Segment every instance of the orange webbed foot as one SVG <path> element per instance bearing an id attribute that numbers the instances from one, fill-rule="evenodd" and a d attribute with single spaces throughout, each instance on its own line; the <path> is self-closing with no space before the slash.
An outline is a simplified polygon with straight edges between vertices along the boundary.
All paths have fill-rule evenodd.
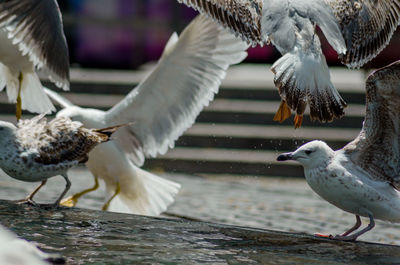
<path id="1" fill-rule="evenodd" d="M 289 118 L 291 114 L 291 110 L 284 100 L 282 100 L 278 109 L 273 119 L 274 121 L 278 121 L 281 123 L 285 120 Z"/>
<path id="2" fill-rule="evenodd" d="M 296 114 L 294 118 L 294 128 L 296 129 L 301 127 L 303 119 L 303 115 L 300 115 Z"/>
<path id="3" fill-rule="evenodd" d="M 324 238 L 333 238 L 333 236 L 331 235 L 327 235 L 318 233 L 314 233 L 314 236 Z"/>

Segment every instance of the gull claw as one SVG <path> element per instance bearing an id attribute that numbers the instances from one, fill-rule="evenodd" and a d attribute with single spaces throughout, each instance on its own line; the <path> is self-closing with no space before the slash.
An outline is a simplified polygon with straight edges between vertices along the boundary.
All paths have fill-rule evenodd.
<path id="1" fill-rule="evenodd" d="M 17 204 L 26 204 L 38 207 L 40 205 L 38 204 L 30 198 L 29 197 L 27 198 L 13 201 Z"/>
<path id="2" fill-rule="evenodd" d="M 301 127 L 303 119 L 303 115 L 300 115 L 296 114 L 294 118 L 294 128 L 296 129 Z"/>
<path id="3" fill-rule="evenodd" d="M 76 206 L 78 200 L 73 196 L 70 196 L 70 197 L 63 199 L 60 203 L 60 205 L 68 207 L 72 207 Z"/>

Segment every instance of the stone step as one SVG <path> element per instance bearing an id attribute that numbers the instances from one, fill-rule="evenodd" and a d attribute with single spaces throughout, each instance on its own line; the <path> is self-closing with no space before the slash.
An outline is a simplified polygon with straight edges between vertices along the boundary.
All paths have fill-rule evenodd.
<path id="1" fill-rule="evenodd" d="M 245 64 L 231 67 L 228 71 L 226 77 L 223 81 L 217 97 L 222 98 L 230 98 L 260 100 L 279 100 L 279 96 L 273 82 L 273 75 L 268 66 L 262 65 L 253 65 Z M 140 70 L 130 71 L 124 71 L 80 69 L 71 69 L 71 92 L 95 94 L 118 94 L 125 95 L 131 91 L 137 84 L 147 76 L 154 65 L 149 65 Z M 331 73 L 332 81 L 335 86 L 340 92 L 344 99 L 349 103 L 363 104 L 365 101 L 364 90 L 366 74 L 360 70 L 350 70 L 343 68 L 339 68 L 331 67 Z M 50 82 L 44 82 L 48 87 L 54 87 Z"/>
<path id="2" fill-rule="evenodd" d="M 245 175 L 275 176 L 294 177 L 303 177 L 303 170 L 300 165 L 292 161 L 288 161 L 288 163 L 284 163 L 276 161 L 279 151 L 272 151 L 228 149 L 177 147 L 164 154 L 166 155 L 161 155 L 156 158 L 150 158 L 146 160 L 144 167 L 153 170 L 161 170 L 169 172 L 183 172 L 191 174 L 202 173 L 232 174 Z"/>

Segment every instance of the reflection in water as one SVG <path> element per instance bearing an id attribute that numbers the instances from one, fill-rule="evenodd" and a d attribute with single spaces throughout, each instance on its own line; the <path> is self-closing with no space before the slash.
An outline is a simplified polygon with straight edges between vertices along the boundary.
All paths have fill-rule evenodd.
<path id="1" fill-rule="evenodd" d="M 225 264 L 227 260 L 235 263 L 250 264 L 267 260 L 279 264 L 280 257 L 290 252 L 291 263 L 312 262 L 312 257 L 303 256 L 308 251 L 314 255 L 329 256 L 321 258 L 335 264 L 329 257 L 333 251 L 338 251 L 344 261 L 346 257 L 330 243 L 317 243 L 306 238 L 294 239 L 282 238 L 280 234 L 274 239 L 251 230 L 245 231 L 238 231 L 200 223 L 177 222 L 169 220 L 123 215 L 114 213 L 105 215 L 87 210 L 51 211 L 32 209 L 28 206 L 18 207 L 4 203 L 0 208 L 0 222 L 14 230 L 18 235 L 38 243 L 40 248 L 53 252 L 60 252 L 67 256 L 71 264 L 78 263 L 129 263 L 140 261 L 145 262 L 186 263 L 194 261 L 216 264 Z M 168 210 L 173 213 L 188 216 L 208 221 L 286 231 L 307 232 L 338 233 L 354 223 L 354 217 L 330 205 L 316 196 L 302 179 L 288 179 L 222 176 L 209 178 L 172 174 L 165 176 L 182 184 L 182 191 L 178 194 L 176 203 Z M 360 238 L 364 240 L 396 244 L 400 245 L 400 225 L 378 221 L 375 229 Z M 21 199 L 36 185 L 17 181 L 3 175 L 0 179 L 0 199 Z M 72 183 L 71 194 L 92 185 L 92 179 L 86 169 L 78 168 L 69 172 Z M 51 202 L 58 195 L 63 184 L 63 179 L 57 177 L 50 180 L 48 185 L 36 196 L 39 202 Z M 80 201 L 78 206 L 82 208 L 100 209 L 103 202 L 104 184 L 102 190 L 89 194 Z M 358 248 L 364 254 L 371 250 Z M 304 247 L 301 240 L 305 240 L 309 246 Z M 348 254 L 351 258 L 364 258 Z"/>

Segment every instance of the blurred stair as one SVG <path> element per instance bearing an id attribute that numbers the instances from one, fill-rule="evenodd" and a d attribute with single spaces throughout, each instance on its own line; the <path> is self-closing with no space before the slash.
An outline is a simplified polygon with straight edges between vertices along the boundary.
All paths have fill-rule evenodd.
<path id="1" fill-rule="evenodd" d="M 301 166 L 293 162 L 279 163 L 275 161 L 279 153 L 293 150 L 302 144 L 311 140 L 318 139 L 326 141 L 332 148 L 337 149 L 342 147 L 357 135 L 362 125 L 365 109 L 364 81 L 365 75 L 362 71 L 352 70 L 347 70 L 343 68 L 331 69 L 332 81 L 348 104 L 345 118 L 322 124 L 310 121 L 309 116 L 305 115 L 302 128 L 293 130 L 293 116 L 282 124 L 275 123 L 272 119 L 279 105 L 280 98 L 273 84 L 273 76 L 267 65 L 242 65 L 231 68 L 220 90 L 215 99 L 199 116 L 194 126 L 187 131 L 176 143 L 176 147 L 165 154 L 156 158 L 147 159 L 144 167 L 154 169 L 169 171 L 191 173 L 210 173 L 299 177 L 303 175 Z M 124 97 L 139 82 L 146 76 L 150 67 L 137 71 L 89 70 L 81 69 L 72 69 L 71 74 L 71 92 L 61 94 L 76 104 L 85 107 L 93 107 L 106 110 Z M 13 115 L 15 106 L 7 104 L 5 93 L 0 93 L 0 112 L 3 120 L 15 120 Z M 44 82 L 48 86 L 54 88 L 50 83 Z"/>

